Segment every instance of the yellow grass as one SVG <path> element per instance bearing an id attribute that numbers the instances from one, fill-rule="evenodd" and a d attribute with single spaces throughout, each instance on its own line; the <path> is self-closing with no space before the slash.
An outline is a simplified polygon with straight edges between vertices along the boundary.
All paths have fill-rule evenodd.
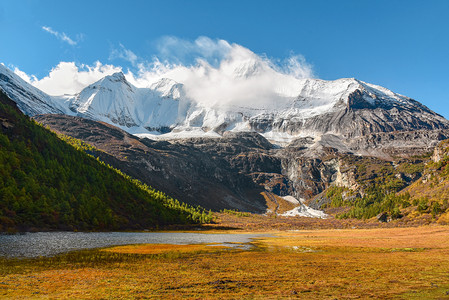
<path id="1" fill-rule="evenodd" d="M 276 238 L 266 238 L 268 244 L 272 246 L 293 246 L 295 245 L 321 247 L 340 247 L 363 248 L 417 248 L 440 249 L 449 249 L 449 227 L 443 226 L 423 226 L 412 228 L 383 228 L 367 229 L 319 230 L 311 230 L 291 231 L 278 233 Z"/>
<path id="2" fill-rule="evenodd" d="M 449 226 L 425 226 L 424 227 L 406 228 L 286 231 L 255 241 L 258 247 L 251 251 L 212 249 L 203 245 L 148 245 L 115 247 L 104 251 L 95 250 L 82 254 L 76 263 L 57 259 L 54 264 L 40 263 L 46 259 L 27 261 L 10 261 L 0 269 L 0 298 L 58 298 L 106 299 L 110 298 L 201 299 L 353 299 L 357 298 L 394 299 L 449 299 Z M 112 256 L 89 263 L 89 255 L 95 256 L 99 253 Z"/>
<path id="3" fill-rule="evenodd" d="M 202 244 L 184 245 L 162 244 L 145 244 L 141 245 L 133 245 L 119 246 L 101 250 L 104 251 L 113 252 L 117 253 L 138 254 L 159 254 L 171 252 L 185 253 L 202 251 L 205 252 L 212 252 L 216 251 L 220 249 L 224 249 L 227 247 L 211 244 Z"/>

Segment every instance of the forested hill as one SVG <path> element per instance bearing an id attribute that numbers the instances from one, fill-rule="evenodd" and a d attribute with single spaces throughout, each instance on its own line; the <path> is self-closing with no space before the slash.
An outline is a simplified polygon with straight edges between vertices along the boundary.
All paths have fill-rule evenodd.
<path id="1" fill-rule="evenodd" d="M 171 198 L 162 193 L 131 179 L 63 141 L 56 135 L 22 114 L 8 97 L 0 91 L 0 231 L 23 230 L 105 230 L 154 228 L 174 224 L 188 224 L 205 222 L 210 218 L 202 209 L 189 206 Z"/>

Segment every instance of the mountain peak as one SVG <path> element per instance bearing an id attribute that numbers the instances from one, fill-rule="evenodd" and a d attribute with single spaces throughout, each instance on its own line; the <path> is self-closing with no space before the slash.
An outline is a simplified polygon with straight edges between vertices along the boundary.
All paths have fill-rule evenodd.
<path id="1" fill-rule="evenodd" d="M 168 98 L 177 99 L 181 97 L 183 84 L 177 82 L 171 79 L 167 78 L 161 78 L 161 79 L 152 84 L 151 83 L 150 89 L 158 92 L 164 98 Z"/>
<path id="2" fill-rule="evenodd" d="M 264 66 L 261 62 L 254 59 L 250 59 L 248 60 L 243 62 L 239 62 L 239 64 L 234 64 L 233 67 L 233 76 L 236 78 L 248 78 L 254 76 L 258 74 L 263 70 Z"/>
<path id="3" fill-rule="evenodd" d="M 96 82 L 90 85 L 80 92 L 81 93 L 86 90 L 91 90 L 104 89 L 112 91 L 124 88 L 129 89 L 127 90 L 132 91 L 134 90 L 130 83 L 127 81 L 125 75 L 120 71 L 104 77 Z"/>
<path id="4" fill-rule="evenodd" d="M 150 89 L 159 90 L 157 89 L 163 88 L 167 86 L 172 86 L 176 84 L 178 84 L 179 83 L 169 78 L 162 78 L 150 85 Z"/>
<path id="5" fill-rule="evenodd" d="M 124 73 L 123 74 L 122 70 L 111 75 L 104 77 L 105 80 L 114 81 L 112 82 L 124 81 L 125 83 L 126 79 Z"/>

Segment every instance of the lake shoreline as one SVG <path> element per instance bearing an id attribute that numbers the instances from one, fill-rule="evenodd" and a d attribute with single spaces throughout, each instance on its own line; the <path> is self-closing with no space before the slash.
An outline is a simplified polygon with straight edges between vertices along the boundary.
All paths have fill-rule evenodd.
<path id="1" fill-rule="evenodd" d="M 0 235 L 0 256 L 7 257 L 17 257 L 28 258 L 44 256 L 51 256 L 74 251 L 98 248 L 104 248 L 116 246 L 144 244 L 167 244 L 180 245 L 203 244 L 218 244 L 236 248 L 238 244 L 249 243 L 252 238 L 266 236 L 266 234 L 254 233 L 213 233 L 191 232 L 38 232 L 34 233 L 29 233 L 13 235 Z"/>

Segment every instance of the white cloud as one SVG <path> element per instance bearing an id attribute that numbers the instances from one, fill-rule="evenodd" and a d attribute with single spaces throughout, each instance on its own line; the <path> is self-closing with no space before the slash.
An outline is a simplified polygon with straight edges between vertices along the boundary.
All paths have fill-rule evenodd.
<path id="1" fill-rule="evenodd" d="M 17 68 L 15 68 L 14 72 L 31 84 L 50 95 L 74 94 L 80 92 L 82 89 L 106 76 L 122 70 L 121 67 L 117 67 L 110 65 L 104 65 L 97 61 L 93 66 L 83 65 L 78 66 L 73 62 L 60 62 L 57 66 L 50 71 L 49 75 L 41 79 L 37 79 L 34 75 L 30 76 L 26 74 Z"/>
<path id="2" fill-rule="evenodd" d="M 157 44 L 157 48 L 159 52 L 159 58 L 163 60 L 186 64 L 190 60 L 194 60 L 198 58 L 204 59 L 215 65 L 217 63 L 219 63 L 231 50 L 233 46 L 226 41 L 218 39 L 214 40 L 203 36 L 198 38 L 194 41 L 186 40 L 171 36 L 167 36 L 160 39 Z"/>
<path id="3" fill-rule="evenodd" d="M 263 106 L 268 103 L 279 102 L 279 106 L 288 98 L 295 97 L 299 92 L 297 88 L 299 79 L 314 77 L 311 65 L 307 63 L 301 55 L 292 55 L 288 58 L 279 62 L 270 59 L 262 55 L 258 55 L 250 50 L 238 44 L 231 44 L 223 40 L 215 40 L 205 37 L 201 37 L 192 42 L 170 37 L 162 41 L 159 49 L 166 60 L 162 62 L 158 59 L 147 65 L 141 64 L 136 76 L 129 71 L 127 77 L 130 82 L 139 87 L 147 87 L 152 82 L 164 77 L 172 79 L 185 85 L 187 96 L 205 105 L 212 106 L 240 105 L 249 106 Z M 190 60 L 188 55 L 195 54 L 193 63 L 179 61 L 179 58 Z M 175 62 L 170 62 L 172 56 L 176 56 Z"/>
<path id="4" fill-rule="evenodd" d="M 297 78 L 309 78 L 313 77 L 312 66 L 308 63 L 306 62 L 305 58 L 301 55 L 296 55 L 292 54 L 289 58 L 286 59 L 284 65 L 284 69 L 280 71 L 282 71 L 287 74 L 291 75 Z"/>
<path id="5" fill-rule="evenodd" d="M 31 75 L 31 76 L 22 71 L 16 67 L 15 66 L 13 72 L 16 74 L 28 83 L 31 83 L 37 80 L 37 78 L 33 75 Z"/>
<path id="6" fill-rule="evenodd" d="M 80 34 L 77 37 L 77 41 L 75 41 L 63 32 L 61 33 L 52 29 L 51 27 L 46 26 L 42 26 L 42 29 L 47 32 L 53 35 L 62 41 L 63 41 L 73 46 L 77 45 L 78 41 L 82 39 L 84 35 Z"/>
<path id="7" fill-rule="evenodd" d="M 119 49 L 113 49 L 110 54 L 109 56 L 109 60 L 113 60 L 118 58 L 123 59 L 129 62 L 134 66 L 136 66 L 136 65 L 138 58 L 136 54 L 130 50 L 126 48 L 120 43 L 119 45 Z"/>
<path id="8" fill-rule="evenodd" d="M 293 55 L 283 60 L 276 60 L 270 59 L 263 55 L 259 55 L 240 45 L 229 43 L 223 40 L 215 40 L 205 37 L 201 37 L 194 41 L 189 41 L 168 37 L 161 41 L 159 47 L 161 54 L 150 62 L 146 62 L 139 58 L 131 51 L 120 44 L 120 48 L 116 53 L 111 53 L 112 57 L 126 59 L 134 65 L 135 71 L 128 70 L 125 76 L 133 84 L 138 87 L 148 87 L 153 83 L 162 78 L 169 78 L 184 84 L 187 96 L 193 100 L 208 106 L 224 106 L 228 105 L 259 106 L 276 103 L 283 106 L 282 102 L 298 95 L 299 79 L 314 77 L 311 65 L 300 55 Z M 28 77 L 28 81 L 48 94 L 55 95 L 80 92 L 86 86 L 106 76 L 122 70 L 121 66 L 105 65 L 98 62 L 93 66 L 82 65 L 78 66 L 72 62 L 61 62 L 45 77 L 39 80 L 32 76 Z M 24 72 L 21 78 L 28 76 Z M 20 75 L 20 69 L 16 73 Z"/>

